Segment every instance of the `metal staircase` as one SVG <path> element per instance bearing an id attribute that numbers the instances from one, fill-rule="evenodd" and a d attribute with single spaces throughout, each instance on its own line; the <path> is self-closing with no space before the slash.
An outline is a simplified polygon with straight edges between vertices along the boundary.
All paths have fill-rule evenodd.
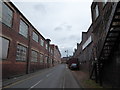
<path id="1" fill-rule="evenodd" d="M 99 52 L 97 52 L 97 62 L 95 62 L 93 66 L 91 72 L 90 77 L 91 79 L 93 75 L 95 75 L 96 81 L 96 82 L 100 82 L 101 86 L 102 84 L 102 68 L 104 67 L 102 67 L 104 63 L 104 61 L 108 60 L 114 47 L 117 43 L 119 41 L 120 35 L 120 1 L 115 3 L 114 4 L 114 8 L 113 6 L 112 11 L 110 15 L 106 30 L 106 34 L 105 34 L 106 36 L 102 38 L 103 39 L 99 41 L 101 41 L 100 44 L 97 45 L 96 47 L 97 47 Z M 92 72 L 95 71 L 94 73 Z"/>

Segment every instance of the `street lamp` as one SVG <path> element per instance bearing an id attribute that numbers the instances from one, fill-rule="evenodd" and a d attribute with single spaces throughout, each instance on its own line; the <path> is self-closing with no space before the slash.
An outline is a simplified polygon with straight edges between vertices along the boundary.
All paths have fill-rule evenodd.
<path id="1" fill-rule="evenodd" d="M 68 59 L 68 50 L 65 50 L 67 59 Z"/>

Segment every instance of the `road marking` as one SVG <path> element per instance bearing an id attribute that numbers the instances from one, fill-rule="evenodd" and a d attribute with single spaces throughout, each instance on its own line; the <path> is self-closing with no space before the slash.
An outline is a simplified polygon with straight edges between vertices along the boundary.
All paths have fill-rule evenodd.
<path id="1" fill-rule="evenodd" d="M 63 82 L 63 90 L 64 90 L 65 86 L 65 77 L 64 75 Z"/>
<path id="2" fill-rule="evenodd" d="M 33 88 L 39 84 L 42 80 L 39 81 L 28 89 L 29 90 Z"/>
<path id="3" fill-rule="evenodd" d="M 17 84 L 25 81 L 33 78 L 40 75 L 41 73 L 37 74 L 34 75 L 21 80 L 19 80 L 9 85 L 2 87 L 5 88 L 11 88 L 9 87 L 13 86 Z M 44 70 L 44 72 L 45 72 L 45 71 Z"/>
<path id="4" fill-rule="evenodd" d="M 48 77 L 53 73 L 50 73 L 45 76 Z"/>
<path id="5" fill-rule="evenodd" d="M 22 82 L 33 78 L 34 77 L 39 76 L 37 75 L 33 75 L 35 76 L 31 76 L 25 79 L 16 81 L 16 82 L 2 88 L 10 88 L 12 86 Z"/>

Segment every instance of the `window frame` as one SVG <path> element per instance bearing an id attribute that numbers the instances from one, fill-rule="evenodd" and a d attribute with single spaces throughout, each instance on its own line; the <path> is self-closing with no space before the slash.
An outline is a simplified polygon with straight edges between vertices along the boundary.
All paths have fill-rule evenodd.
<path id="1" fill-rule="evenodd" d="M 40 53 L 40 63 L 42 63 L 43 64 L 44 63 L 44 54 L 42 54 Z M 41 55 L 43 56 L 41 57 Z M 41 59 L 41 58 L 43 58 Z M 41 61 L 42 61 L 42 62 Z"/>
<path id="2" fill-rule="evenodd" d="M 31 51 L 31 60 L 29 60 L 33 63 L 37 63 L 38 61 L 38 52 L 34 50 Z M 33 59 L 33 53 L 32 52 L 36 52 L 37 54 L 37 60 L 35 62 Z"/>
<path id="3" fill-rule="evenodd" d="M 3 59 L 1 56 L 1 60 L 7 60 L 9 55 L 10 43 L 11 43 L 10 39 L 6 38 L 7 37 L 0 36 L 0 37 L 5 39 L 9 41 L 7 53 L 6 59 Z"/>
<path id="4" fill-rule="evenodd" d="M 39 35 L 34 31 L 33 31 L 32 35 L 32 39 L 36 42 L 38 43 L 39 41 Z M 35 37 L 34 39 L 33 35 L 36 35 L 38 36 L 38 39 L 37 37 L 38 40 L 35 40 Z M 35 34 L 33 34 L 33 33 L 34 33 Z"/>
<path id="5" fill-rule="evenodd" d="M 45 42 L 41 37 L 40 41 L 40 45 L 44 47 Z"/>
<path id="6" fill-rule="evenodd" d="M 13 27 L 13 21 L 14 15 L 14 11 L 10 6 L 5 3 L 1 1 L 1 5 L 2 3 L 1 8 L 1 13 L 2 13 L 0 22 L 1 22 L 5 25 L 11 28 Z M 11 15 L 13 16 L 11 16 L 11 20 L 8 26 L 7 22 L 6 24 L 4 20 L 3 22 L 3 12 L 2 14 L 3 10 L 3 5 L 4 3 L 5 7 L 8 7 L 6 8 L 10 10 L 12 14 Z M 7 14 L 8 15 L 10 16 L 10 14 L 8 14 L 8 11 Z"/>
<path id="7" fill-rule="evenodd" d="M 27 53 L 28 48 L 27 47 L 23 45 L 18 43 L 17 45 L 16 54 L 16 62 L 27 62 L 27 57 L 28 51 Z M 17 60 L 17 55 L 18 45 L 23 47 L 26 48 L 26 60 Z M 23 56 L 22 55 L 22 57 L 23 57 Z"/>
<path id="8" fill-rule="evenodd" d="M 47 51 L 48 49 L 48 44 L 46 42 L 45 47 Z"/>
<path id="9" fill-rule="evenodd" d="M 26 38 L 28 38 L 29 32 L 29 26 L 26 22 L 26 21 L 21 18 L 20 17 L 19 26 L 19 34 Z M 22 33 L 20 27 L 21 29 L 21 20 L 27 27 L 27 36 L 24 36 Z"/>
<path id="10" fill-rule="evenodd" d="M 44 60 L 45 64 L 48 64 L 48 56 L 45 56 L 45 62 Z"/>

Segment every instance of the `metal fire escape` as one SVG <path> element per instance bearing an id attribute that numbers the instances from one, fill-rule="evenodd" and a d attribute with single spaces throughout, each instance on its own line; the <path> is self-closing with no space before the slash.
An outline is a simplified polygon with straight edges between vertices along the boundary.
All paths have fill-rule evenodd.
<path id="1" fill-rule="evenodd" d="M 114 8 L 113 6 L 112 11 L 109 18 L 108 24 L 107 24 L 108 26 L 106 30 L 107 30 L 106 32 L 106 36 L 102 38 L 101 43 L 101 44 L 97 46 L 99 48 L 99 52 L 97 56 L 97 61 L 93 66 L 93 67 L 91 71 L 90 78 L 95 75 L 96 81 L 97 82 L 99 82 L 102 86 L 102 67 L 104 63 L 104 61 L 108 60 L 115 45 L 119 42 L 120 42 L 120 1 L 115 3 L 114 4 Z M 96 71 L 95 72 L 95 73 L 92 72 Z"/>

